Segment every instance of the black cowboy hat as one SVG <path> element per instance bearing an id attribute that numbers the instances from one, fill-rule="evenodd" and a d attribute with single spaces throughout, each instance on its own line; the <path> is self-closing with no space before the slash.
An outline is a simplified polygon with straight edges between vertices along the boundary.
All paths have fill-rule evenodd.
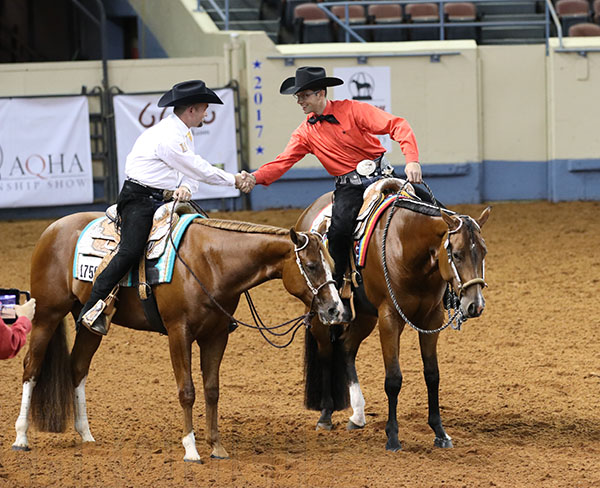
<path id="1" fill-rule="evenodd" d="M 280 94 L 295 94 L 301 91 L 309 89 L 318 89 L 330 86 L 337 86 L 345 83 L 341 79 L 334 77 L 327 77 L 326 74 L 325 69 L 321 67 L 299 67 L 296 71 L 295 77 L 287 78 L 282 84 L 280 88 Z"/>
<path id="2" fill-rule="evenodd" d="M 191 80 L 176 84 L 159 99 L 158 107 L 175 106 L 186 106 L 198 103 L 208 103 L 223 104 L 222 101 L 214 91 L 206 87 L 205 83 L 200 80 Z"/>

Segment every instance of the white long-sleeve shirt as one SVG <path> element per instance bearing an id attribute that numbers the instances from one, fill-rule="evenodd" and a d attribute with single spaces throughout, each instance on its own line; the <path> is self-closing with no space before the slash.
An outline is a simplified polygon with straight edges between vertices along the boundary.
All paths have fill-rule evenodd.
<path id="1" fill-rule="evenodd" d="M 212 185 L 235 186 L 235 179 L 234 175 L 212 165 L 200 156 L 194 153 L 194 145 L 192 132 L 178 116 L 171 114 L 152 127 L 143 132 L 136 141 L 126 160 L 125 172 L 126 176 L 150 187 L 173 190 L 179 186 L 187 186 L 192 193 L 197 191 L 199 181 Z"/>

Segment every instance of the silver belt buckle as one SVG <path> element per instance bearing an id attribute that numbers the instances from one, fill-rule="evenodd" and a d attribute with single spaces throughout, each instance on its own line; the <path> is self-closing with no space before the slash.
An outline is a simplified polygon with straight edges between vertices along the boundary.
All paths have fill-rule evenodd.
<path id="1" fill-rule="evenodd" d="M 356 170 L 357 173 L 362 176 L 368 176 L 374 172 L 376 168 L 377 167 L 375 162 L 374 161 L 365 159 L 358 163 Z"/>

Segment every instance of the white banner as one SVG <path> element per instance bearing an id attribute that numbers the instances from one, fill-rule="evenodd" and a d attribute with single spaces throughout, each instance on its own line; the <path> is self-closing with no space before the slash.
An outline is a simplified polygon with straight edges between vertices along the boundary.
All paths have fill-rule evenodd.
<path id="1" fill-rule="evenodd" d="M 88 102 L 85 96 L 72 97 L 0 99 L 0 208 L 47 206 L 93 203 L 93 185 L 88 108 Z"/>
<path id="2" fill-rule="evenodd" d="M 234 174 L 238 172 L 237 142 L 236 133 L 234 93 L 233 89 L 222 89 L 215 91 L 223 101 L 224 105 L 210 104 L 208 109 L 203 127 L 192 129 L 195 145 L 195 153 L 200 155 L 212 164 Z M 172 113 L 172 107 L 162 108 L 156 106 L 161 94 L 151 94 L 149 95 L 118 95 L 114 97 L 114 104 L 119 174 L 119 185 L 121 186 L 125 178 L 125 164 L 127 156 L 139 135 L 145 130 Z M 240 195 L 240 191 L 232 187 L 217 186 L 201 183 L 197 192 L 193 194 L 193 199 L 206 199 L 236 197 Z"/>
<path id="3" fill-rule="evenodd" d="M 391 106 L 391 95 L 390 72 L 389 66 L 379 67 L 358 66 L 350 68 L 334 68 L 334 76 L 343 79 L 345 84 L 334 87 L 334 96 L 336 100 L 349 99 L 364 101 L 371 104 L 387 112 L 392 113 Z M 389 152 L 392 150 L 391 138 L 387 135 L 377 135 L 383 147 Z"/>

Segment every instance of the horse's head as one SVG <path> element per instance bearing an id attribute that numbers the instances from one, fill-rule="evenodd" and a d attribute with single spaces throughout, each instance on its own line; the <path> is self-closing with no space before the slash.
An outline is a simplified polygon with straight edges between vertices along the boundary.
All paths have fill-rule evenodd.
<path id="1" fill-rule="evenodd" d="M 487 220 L 492 207 L 487 207 L 477 220 L 465 215 L 452 215 L 442 210 L 442 217 L 448 227 L 439 251 L 439 268 L 443 279 L 450 283 L 460 299 L 460 307 L 465 317 L 471 318 L 480 316 L 485 306 L 485 302 L 482 291 L 486 284 L 484 280 L 484 260 L 487 250 L 481 234 L 481 228 Z"/>
<path id="2" fill-rule="evenodd" d="M 319 318 L 322 323 L 328 325 L 340 323 L 343 313 L 343 306 L 332 275 L 333 262 L 327 250 L 323 244 L 322 239 L 318 234 L 297 232 L 292 228 L 289 233 L 294 246 L 295 259 L 297 266 L 289 275 L 284 274 L 284 284 L 290 293 L 303 299 L 305 303 L 310 304 L 312 310 L 318 313 Z"/>

